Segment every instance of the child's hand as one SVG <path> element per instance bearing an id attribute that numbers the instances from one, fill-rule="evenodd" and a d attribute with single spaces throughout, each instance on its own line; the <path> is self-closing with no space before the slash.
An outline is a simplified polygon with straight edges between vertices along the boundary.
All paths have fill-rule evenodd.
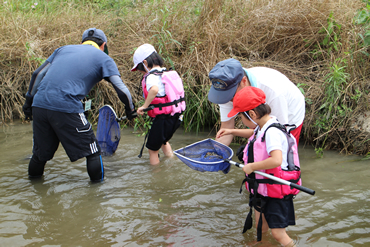
<path id="1" fill-rule="evenodd" d="M 217 139 L 223 136 L 232 134 L 231 130 L 229 129 L 221 129 L 217 132 L 216 136 L 216 140 Z"/>
<path id="2" fill-rule="evenodd" d="M 249 175 L 250 174 L 254 171 L 251 167 L 251 166 L 249 165 L 253 163 L 248 163 L 247 165 L 246 163 L 242 169 L 245 173 Z"/>
<path id="3" fill-rule="evenodd" d="M 144 114 L 144 111 L 142 111 L 146 108 L 142 106 L 137 109 L 137 114 L 142 115 Z"/>

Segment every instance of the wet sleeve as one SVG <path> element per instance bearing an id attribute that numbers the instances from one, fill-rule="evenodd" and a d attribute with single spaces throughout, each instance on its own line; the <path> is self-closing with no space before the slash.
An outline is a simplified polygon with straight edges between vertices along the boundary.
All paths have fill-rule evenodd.
<path id="1" fill-rule="evenodd" d="M 127 87 L 123 82 L 120 77 L 121 76 L 115 75 L 113 75 L 106 79 L 107 81 L 111 82 L 118 95 L 119 99 L 125 104 L 125 108 L 126 112 L 130 112 L 134 111 L 135 108 L 133 103 L 131 95 Z"/>
<path id="2" fill-rule="evenodd" d="M 29 88 L 28 90 L 27 95 L 33 97 L 36 93 L 38 87 L 40 83 L 44 77 L 47 72 L 49 68 L 50 64 L 48 61 L 46 61 L 38 68 L 33 72 L 29 86 Z"/>

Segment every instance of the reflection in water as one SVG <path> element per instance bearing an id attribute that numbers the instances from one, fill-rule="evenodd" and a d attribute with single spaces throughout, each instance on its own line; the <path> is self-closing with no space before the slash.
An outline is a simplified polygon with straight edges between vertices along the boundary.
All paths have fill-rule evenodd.
<path id="1" fill-rule="evenodd" d="M 248 211 L 247 193 L 238 194 L 243 175 L 240 169 L 233 166 L 228 174 L 193 171 L 176 158 L 163 158 L 159 166 L 149 166 L 149 156 L 146 150 L 141 160 L 137 157 L 143 141 L 143 137 L 138 137 L 126 128 L 122 132 L 122 138 L 117 151 L 113 156 L 103 158 L 107 177 L 103 183 L 90 183 L 86 170 L 85 158 L 71 163 L 61 146 L 53 160 L 47 163 L 44 178 L 30 181 L 27 177 L 28 160 L 32 147 L 32 130 L 29 124 L 16 124 L 9 126 L 2 126 L 0 133 L 0 150 L 2 158 L 0 162 L 0 204 L 0 246 L 211 246 L 279 246 L 270 233 L 264 234 L 262 243 L 256 243 L 255 228 L 241 235 L 243 224 Z M 288 228 L 289 235 L 298 242 L 299 246 L 362 246 L 370 244 L 370 211 L 369 204 L 370 188 L 368 161 L 361 161 L 355 156 L 344 156 L 337 153 L 327 151 L 322 159 L 316 158 L 312 148 L 300 146 L 300 155 L 303 185 L 316 191 L 316 196 L 311 196 L 301 192 L 295 200 L 297 225 Z M 171 142 L 173 150 L 209 137 L 207 132 L 197 135 L 177 132 Z M 239 146 L 233 146 L 234 150 Z"/>

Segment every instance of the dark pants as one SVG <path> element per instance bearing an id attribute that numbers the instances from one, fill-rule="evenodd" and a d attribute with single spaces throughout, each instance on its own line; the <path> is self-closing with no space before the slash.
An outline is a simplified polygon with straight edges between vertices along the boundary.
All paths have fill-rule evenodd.
<path id="1" fill-rule="evenodd" d="M 29 166 L 29 177 L 39 177 L 43 175 L 44 167 L 47 161 L 52 159 L 60 143 L 62 144 L 67 154 L 72 162 L 77 160 L 83 157 L 87 157 L 87 168 L 91 180 L 102 180 L 104 176 L 104 170 L 102 161 L 100 155 L 100 148 L 90 124 L 83 113 L 66 113 L 44 109 L 43 108 L 33 107 L 33 135 L 34 141 L 33 154 Z"/>

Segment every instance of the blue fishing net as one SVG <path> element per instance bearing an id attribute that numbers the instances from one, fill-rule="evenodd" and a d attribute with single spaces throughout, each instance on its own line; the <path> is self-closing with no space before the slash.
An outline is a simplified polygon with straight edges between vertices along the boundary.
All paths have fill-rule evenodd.
<path id="1" fill-rule="evenodd" d="M 106 105 L 99 109 L 99 115 L 96 135 L 99 144 L 101 148 L 101 156 L 109 156 L 113 154 L 116 150 L 118 146 L 120 139 L 120 127 L 116 119 L 117 117 L 113 109 L 110 106 Z"/>
<path id="2" fill-rule="evenodd" d="M 233 154 L 233 150 L 227 146 L 211 139 L 206 139 L 174 151 L 175 155 L 184 163 L 191 168 L 195 170 L 203 172 L 207 171 L 210 172 L 214 172 L 221 171 L 226 174 L 230 171 L 230 164 L 223 159 L 232 159 Z"/>

